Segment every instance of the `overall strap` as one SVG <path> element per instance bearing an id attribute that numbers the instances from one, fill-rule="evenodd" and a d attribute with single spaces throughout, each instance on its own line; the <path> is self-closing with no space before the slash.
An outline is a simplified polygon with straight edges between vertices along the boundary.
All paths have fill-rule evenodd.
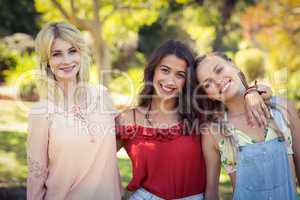
<path id="1" fill-rule="evenodd" d="M 275 131 L 279 138 L 283 138 L 282 139 L 283 142 L 285 139 L 285 133 L 289 128 L 288 122 L 283 113 L 282 114 L 282 110 L 277 106 L 276 101 L 276 97 L 272 97 L 271 102 L 273 106 L 272 105 L 271 112 L 271 116 L 274 122 L 275 126 Z"/>

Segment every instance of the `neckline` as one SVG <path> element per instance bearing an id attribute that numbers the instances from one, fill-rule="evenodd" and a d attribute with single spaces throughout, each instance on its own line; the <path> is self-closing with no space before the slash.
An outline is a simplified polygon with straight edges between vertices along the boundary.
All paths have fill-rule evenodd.
<path id="1" fill-rule="evenodd" d="M 72 105 L 70 110 L 65 110 L 62 106 L 55 103 L 50 99 L 46 99 L 47 103 L 50 103 L 53 108 L 55 112 L 55 114 L 59 114 L 69 116 L 75 116 L 76 114 L 75 110 L 77 109 L 84 112 L 81 113 L 89 113 L 93 112 L 93 111 L 97 105 L 97 95 L 98 93 L 93 90 L 95 88 L 91 85 L 87 85 L 89 86 L 87 88 L 92 95 L 91 96 L 91 101 L 87 107 L 88 108 L 81 108 L 83 107 L 79 105 L 81 104 L 76 104 Z"/>
<path id="2" fill-rule="evenodd" d="M 245 133 L 245 132 L 239 129 L 240 128 L 233 127 L 234 131 L 238 131 L 238 134 L 243 136 L 244 137 L 245 137 L 253 143 L 265 142 L 268 134 L 269 134 L 270 129 L 268 125 L 267 127 L 265 127 L 263 131 L 264 133 L 264 139 L 262 140 L 258 140 L 254 138 L 253 138 Z"/>
<path id="3" fill-rule="evenodd" d="M 179 127 L 183 126 L 182 125 L 182 122 L 180 121 L 178 122 L 177 122 L 171 125 L 168 125 L 168 127 L 155 127 L 145 126 L 141 124 L 132 124 L 118 125 L 121 126 L 130 126 L 142 128 L 147 129 L 151 129 L 166 130 L 173 129 Z"/>
<path id="4" fill-rule="evenodd" d="M 268 134 L 269 134 L 270 128 L 268 124 L 263 130 L 264 135 L 264 139 L 262 140 L 258 140 L 254 138 L 253 138 L 240 129 L 235 127 L 232 123 L 229 122 L 228 118 L 228 114 L 226 111 L 224 115 L 224 118 L 227 122 L 232 128 L 230 128 L 234 130 L 233 135 L 234 136 L 237 130 L 238 134 L 236 135 L 241 135 L 251 141 L 251 143 L 254 143 L 265 142 Z"/>

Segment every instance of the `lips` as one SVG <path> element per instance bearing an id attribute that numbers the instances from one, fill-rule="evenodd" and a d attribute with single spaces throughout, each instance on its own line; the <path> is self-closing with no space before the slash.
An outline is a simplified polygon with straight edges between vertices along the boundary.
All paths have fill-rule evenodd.
<path id="1" fill-rule="evenodd" d="M 73 66 L 59 68 L 59 70 L 63 71 L 67 73 L 71 72 L 76 66 L 77 65 L 71 65 Z"/>
<path id="2" fill-rule="evenodd" d="M 176 89 L 176 87 L 167 85 L 159 84 L 162 91 L 165 93 L 171 95 L 169 94 L 173 94 L 173 93 Z"/>
<path id="3" fill-rule="evenodd" d="M 221 87 L 219 91 L 220 95 L 221 94 L 227 91 L 230 86 L 232 81 L 230 79 L 226 81 Z"/>

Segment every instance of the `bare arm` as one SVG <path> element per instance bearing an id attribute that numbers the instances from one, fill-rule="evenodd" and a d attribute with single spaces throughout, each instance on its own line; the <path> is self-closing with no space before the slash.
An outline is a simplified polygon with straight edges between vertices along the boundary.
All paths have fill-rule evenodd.
<path id="1" fill-rule="evenodd" d="M 276 101 L 279 105 L 279 107 L 284 108 L 280 110 L 282 110 L 284 115 L 288 118 L 288 120 L 290 123 L 291 132 L 292 136 L 292 142 L 293 140 L 292 146 L 294 154 L 293 155 L 295 167 L 296 176 L 299 184 L 300 182 L 300 121 L 295 104 L 294 103 L 294 102 L 288 100 L 280 97 L 277 97 L 277 101 Z"/>
<path id="2" fill-rule="evenodd" d="M 29 132 L 27 149 L 28 170 L 27 185 L 27 200 L 42 200 L 46 192 L 45 184 L 48 174 L 48 120 L 46 116 L 38 114 L 36 115 L 29 115 L 29 119 L 28 132 Z"/>
<path id="3" fill-rule="evenodd" d="M 300 183 L 300 121 L 299 117 L 297 113 L 297 110 L 294 103 L 290 101 L 288 101 L 288 106 L 289 116 L 291 124 L 291 128 L 293 143 L 294 158 L 296 173 L 298 183 Z"/>
<path id="4" fill-rule="evenodd" d="M 115 118 L 116 130 L 117 138 L 116 136 L 117 146 L 117 151 L 118 151 L 123 147 L 125 146 L 127 140 L 123 140 L 122 137 L 125 133 L 125 135 L 128 133 L 124 132 L 124 126 L 130 125 L 134 124 L 133 116 L 133 112 L 132 108 L 121 113 Z"/>
<path id="5" fill-rule="evenodd" d="M 205 200 L 218 200 L 219 198 L 219 190 L 218 185 L 219 187 L 220 167 L 221 164 L 220 159 L 220 155 L 218 149 L 217 150 L 216 145 L 215 138 L 208 132 L 204 132 L 202 135 L 202 149 L 203 149 L 206 166 L 206 185 L 205 196 Z"/>

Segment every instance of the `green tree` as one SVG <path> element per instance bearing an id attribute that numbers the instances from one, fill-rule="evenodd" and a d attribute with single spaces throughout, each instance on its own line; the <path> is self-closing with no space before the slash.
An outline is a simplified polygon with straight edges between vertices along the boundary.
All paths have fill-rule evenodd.
<path id="1" fill-rule="evenodd" d="M 34 0 L 1 0 L 0 3 L 0 19 L 1 23 L 0 30 L 0 36 L 4 36 L 12 34 L 18 32 L 26 33 L 32 35 L 33 35 L 38 31 L 38 27 L 37 22 L 38 24 L 39 15 L 35 9 L 34 4 Z"/>
<path id="2" fill-rule="evenodd" d="M 75 25 L 81 29 L 89 32 L 92 39 L 92 47 L 96 64 L 99 69 L 99 77 L 103 78 L 103 82 L 106 86 L 110 77 L 109 74 L 102 76 L 100 72 L 100 67 L 102 71 L 109 71 L 111 67 L 110 53 L 127 41 L 137 38 L 137 33 L 140 27 L 144 25 L 153 23 L 158 17 L 160 8 L 167 4 L 166 0 L 162 1 L 150 0 L 146 1 L 142 0 L 87 0 L 36 0 L 36 7 L 39 12 L 43 13 L 43 19 L 46 21 L 60 20 L 64 19 Z"/>
<path id="3" fill-rule="evenodd" d="M 166 24 L 170 26 L 172 25 L 178 27 L 186 32 L 189 37 L 190 43 L 199 54 L 201 54 L 213 51 L 232 51 L 234 52 L 238 50 L 239 43 L 242 37 L 242 31 L 239 18 L 241 13 L 250 6 L 254 4 L 254 1 L 250 0 L 243 1 L 229 0 L 178 0 L 172 0 L 168 6 L 178 8 L 180 9 L 170 9 L 166 22 Z"/>
<path id="4" fill-rule="evenodd" d="M 288 88 L 288 96 L 293 99 L 300 99 L 300 90 L 299 92 L 300 84 L 300 60 L 299 56 L 300 48 L 300 0 L 280 0 L 271 2 L 264 0 L 253 6 L 249 7 L 241 17 L 241 23 L 245 39 L 251 42 L 254 47 L 263 50 L 267 56 L 267 69 L 271 77 L 274 75 L 274 72 L 279 71 L 277 80 L 272 80 L 275 86 L 280 85 L 279 90 L 283 84 L 285 88 Z M 285 71 L 285 73 L 281 72 Z"/>

